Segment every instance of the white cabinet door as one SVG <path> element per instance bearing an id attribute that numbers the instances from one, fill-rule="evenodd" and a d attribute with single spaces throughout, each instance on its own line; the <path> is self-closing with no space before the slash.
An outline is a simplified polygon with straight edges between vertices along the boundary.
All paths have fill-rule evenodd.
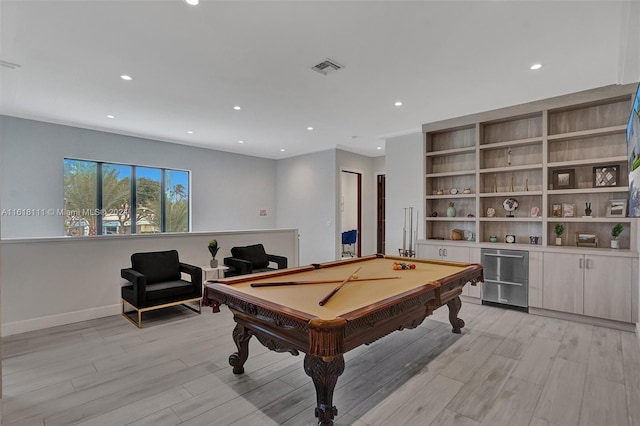
<path id="1" fill-rule="evenodd" d="M 530 307 L 541 308 L 543 307 L 543 252 L 531 251 L 529 253 L 529 266 L 528 289 L 528 303 Z"/>
<path id="2" fill-rule="evenodd" d="M 627 322 L 631 322 L 632 298 L 631 280 L 632 276 L 632 260 L 628 258 L 619 258 L 607 256 L 586 255 L 584 264 L 585 268 L 584 281 L 584 314 L 590 316 Z"/>
<path id="3" fill-rule="evenodd" d="M 584 310 L 584 283 L 585 260 L 583 255 L 559 253 L 544 253 L 543 292 L 543 308 L 558 311 L 579 314 L 583 314 Z"/>
<path id="4" fill-rule="evenodd" d="M 464 286 L 463 294 L 470 297 L 481 298 L 481 290 L 482 286 L 480 282 L 475 285 L 476 286 L 468 284 Z M 474 263 L 481 264 L 481 252 L 480 248 L 469 248 L 469 262 Z"/>
<path id="5" fill-rule="evenodd" d="M 469 247 L 453 246 L 441 246 L 442 254 L 442 259 L 448 261 L 458 262 L 462 262 L 469 263 Z"/>
<path id="6" fill-rule="evenodd" d="M 434 245 L 420 244 L 418 247 L 417 257 L 425 259 L 431 259 L 442 260 L 442 247 L 438 245 Z"/>
<path id="7" fill-rule="evenodd" d="M 469 247 L 453 245 L 430 245 L 422 244 L 418 246 L 417 253 L 418 258 L 441 260 L 459 262 L 469 262 Z"/>

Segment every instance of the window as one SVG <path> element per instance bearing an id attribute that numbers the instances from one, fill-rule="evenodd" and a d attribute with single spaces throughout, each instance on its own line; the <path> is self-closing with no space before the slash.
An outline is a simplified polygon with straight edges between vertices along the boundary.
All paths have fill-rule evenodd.
<path id="1" fill-rule="evenodd" d="M 71 236 L 173 232 L 189 232 L 189 172 L 185 171 L 69 159 L 64 159 L 64 206 L 65 210 L 64 235 Z"/>

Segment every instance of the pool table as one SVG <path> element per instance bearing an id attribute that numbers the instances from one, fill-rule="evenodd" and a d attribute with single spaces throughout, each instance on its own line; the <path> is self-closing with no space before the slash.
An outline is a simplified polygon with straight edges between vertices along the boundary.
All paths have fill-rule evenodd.
<path id="1" fill-rule="evenodd" d="M 248 355 L 248 342 L 253 335 L 266 347 L 276 352 L 304 353 L 304 372 L 311 377 L 316 389 L 317 401 L 315 412 L 319 425 L 332 425 L 337 409 L 333 404 L 333 392 L 338 379 L 345 367 L 343 354 L 363 344 L 368 344 L 394 331 L 418 326 L 436 309 L 446 304 L 449 309 L 449 320 L 455 333 L 460 333 L 465 321 L 457 317 L 461 304 L 459 296 L 465 284 L 483 281 L 482 265 L 421 259 L 412 259 L 379 255 L 363 257 L 217 280 L 206 284 L 204 302 L 218 312 L 220 304 L 226 304 L 233 314 L 236 325 L 231 335 L 238 349 L 228 358 L 235 374 L 242 374 Z M 415 269 L 393 269 L 394 262 L 414 263 Z M 338 292 L 326 299 L 339 286 Z M 326 303 L 321 306 L 319 302 L 324 299 Z"/>

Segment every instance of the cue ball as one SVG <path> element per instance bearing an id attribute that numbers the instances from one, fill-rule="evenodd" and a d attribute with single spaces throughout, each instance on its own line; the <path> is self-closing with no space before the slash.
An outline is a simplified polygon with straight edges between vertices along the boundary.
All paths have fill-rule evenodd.
<path id="1" fill-rule="evenodd" d="M 358 279 L 358 274 L 353 274 L 351 277 L 351 279 L 356 280 Z"/>

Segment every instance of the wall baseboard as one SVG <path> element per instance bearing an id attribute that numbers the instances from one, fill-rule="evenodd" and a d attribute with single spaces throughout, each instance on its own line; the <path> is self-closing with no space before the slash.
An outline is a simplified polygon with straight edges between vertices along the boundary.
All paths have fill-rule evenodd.
<path id="1" fill-rule="evenodd" d="M 2 324 L 2 336 L 9 336 L 21 333 L 38 330 L 94 319 L 121 314 L 121 304 L 111 305 L 71 312 L 48 316 Z"/>

